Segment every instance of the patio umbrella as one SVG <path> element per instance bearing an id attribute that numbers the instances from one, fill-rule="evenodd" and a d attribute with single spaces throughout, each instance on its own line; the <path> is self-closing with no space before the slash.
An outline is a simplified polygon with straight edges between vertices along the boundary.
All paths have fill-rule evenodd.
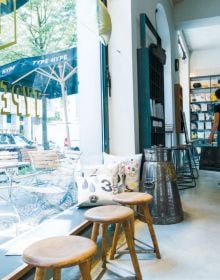
<path id="1" fill-rule="evenodd" d="M 64 113 L 66 129 L 66 135 L 69 147 L 70 145 L 70 136 L 68 122 L 67 105 L 66 101 L 67 95 L 78 93 L 77 64 L 77 52 L 76 48 L 71 48 L 69 49 L 50 54 L 40 56 L 23 58 L 0 67 L 0 80 L 5 81 L 12 85 L 28 86 L 41 92 L 43 108 L 42 107 L 43 118 L 43 131 L 44 136 L 43 143 L 45 148 L 47 140 L 47 137 L 44 132 L 47 130 L 45 122 L 46 117 L 45 116 L 46 112 L 45 103 L 46 98 L 52 99 L 60 97 L 63 99 Z"/>

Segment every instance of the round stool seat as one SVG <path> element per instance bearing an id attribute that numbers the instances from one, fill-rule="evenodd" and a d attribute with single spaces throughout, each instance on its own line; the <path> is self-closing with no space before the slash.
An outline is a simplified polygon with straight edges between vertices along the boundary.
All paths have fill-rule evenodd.
<path id="1" fill-rule="evenodd" d="M 95 242 L 87 238 L 79 236 L 61 236 L 59 237 L 53 237 L 41 240 L 34 243 L 26 248 L 23 253 L 23 259 L 26 263 L 37 267 L 41 267 L 45 268 L 52 267 L 58 268 L 71 266 L 79 264 L 90 258 L 90 257 L 94 255 L 97 249 L 97 246 Z"/>
<path id="2" fill-rule="evenodd" d="M 113 201 L 120 203 L 124 205 L 136 205 L 145 203 L 149 203 L 153 200 L 153 196 L 149 194 L 145 193 L 137 192 L 123 192 L 125 193 L 121 193 L 113 196 Z"/>
<path id="3" fill-rule="evenodd" d="M 125 220 L 129 218 L 134 214 L 133 210 L 128 207 L 117 205 L 109 205 L 105 206 L 101 206 L 92 208 L 86 211 L 84 215 L 86 219 L 93 222 L 106 223 L 117 223 L 123 220 Z"/>

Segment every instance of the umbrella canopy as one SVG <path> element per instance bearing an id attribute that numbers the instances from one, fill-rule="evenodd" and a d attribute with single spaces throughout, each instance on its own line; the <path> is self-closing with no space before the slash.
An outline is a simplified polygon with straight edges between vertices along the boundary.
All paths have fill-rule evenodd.
<path id="1" fill-rule="evenodd" d="M 26 86 L 34 89 L 40 92 L 39 96 L 43 97 L 43 108 L 45 108 L 45 96 L 48 98 L 55 98 L 62 97 L 64 106 L 64 112 L 68 145 L 70 145 L 70 136 L 68 124 L 68 118 L 66 100 L 66 95 L 74 94 L 78 92 L 77 63 L 77 52 L 76 48 L 69 49 L 50 54 L 40 56 L 23 58 L 0 67 L 0 81 L 4 81 L 8 82 L 7 90 L 10 92 L 13 85 Z M 45 119 L 46 114 L 45 109 L 43 109 L 43 134 L 46 130 Z M 43 139 L 44 146 L 46 146 L 45 142 L 47 142 L 47 137 Z"/>
<path id="2" fill-rule="evenodd" d="M 47 98 L 56 98 L 62 96 L 62 92 L 61 87 L 64 86 L 66 91 L 68 95 L 78 93 L 78 82 L 76 73 L 77 69 L 77 52 L 76 48 L 72 48 L 66 50 L 50 54 L 40 56 L 23 58 L 8 64 L 4 65 L 0 67 L 0 80 L 6 81 L 12 85 L 17 84 L 23 86 L 27 86 L 36 89 L 42 93 L 47 95 Z"/>

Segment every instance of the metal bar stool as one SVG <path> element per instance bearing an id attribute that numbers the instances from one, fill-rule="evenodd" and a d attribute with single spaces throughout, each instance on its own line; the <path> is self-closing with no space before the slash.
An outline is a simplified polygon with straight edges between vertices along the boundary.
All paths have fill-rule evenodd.
<path id="1" fill-rule="evenodd" d="M 123 205 L 126 205 L 132 207 L 136 206 L 140 207 L 143 212 L 145 220 L 147 224 L 152 241 L 153 245 L 153 247 L 139 240 L 134 236 L 134 240 L 135 240 L 151 248 L 151 250 L 139 250 L 141 251 L 136 250 L 136 252 L 152 252 L 156 253 L 156 256 L 159 260 L 161 257 L 156 236 L 153 226 L 151 217 L 148 205 L 153 200 L 153 196 L 149 194 L 138 192 L 123 192 L 125 193 L 121 193 L 114 196 L 113 200 Z M 116 252 L 116 248 L 117 244 L 116 242 L 114 243 L 113 244 L 110 259 L 113 259 Z M 115 229 L 114 236 L 114 240 L 116 240 L 117 242 L 119 232 L 119 225 L 117 224 Z M 134 224 L 133 225 L 133 233 L 134 231 Z M 134 219 L 133 222 L 134 223 Z"/>
<path id="2" fill-rule="evenodd" d="M 123 226 L 126 239 L 130 254 L 134 270 L 136 274 L 136 279 L 141 280 L 142 278 L 140 269 L 137 257 L 134 246 L 133 234 L 131 225 L 133 225 L 134 211 L 128 207 L 117 205 L 109 205 L 105 206 L 101 206 L 92 208 L 86 211 L 84 215 L 87 220 L 93 222 L 93 226 L 91 238 L 94 241 L 96 241 L 99 233 L 100 224 L 102 227 L 102 267 L 106 270 L 107 258 L 107 233 L 108 225 L 113 224 L 122 224 Z M 113 244 L 117 243 L 114 237 Z"/>
<path id="3" fill-rule="evenodd" d="M 24 262 L 32 266 L 36 267 L 35 277 L 34 280 L 43 280 L 45 276 L 46 270 L 48 268 L 53 268 L 53 280 L 61 280 L 61 268 L 79 265 L 80 270 L 83 280 L 91 280 L 90 269 L 91 265 L 90 261 L 92 256 L 96 253 L 97 249 L 97 245 L 91 240 L 87 238 L 79 236 L 71 236 L 67 236 L 53 237 L 41 240 L 34 243 L 26 248 L 23 253 L 23 258 Z"/>
<path id="4" fill-rule="evenodd" d="M 190 150 L 188 146 L 184 145 L 181 145 L 176 147 L 172 147 L 173 155 L 173 162 L 176 170 L 177 178 L 177 184 L 179 189 L 186 189 L 196 187 L 196 178 L 194 174 L 191 156 Z"/>

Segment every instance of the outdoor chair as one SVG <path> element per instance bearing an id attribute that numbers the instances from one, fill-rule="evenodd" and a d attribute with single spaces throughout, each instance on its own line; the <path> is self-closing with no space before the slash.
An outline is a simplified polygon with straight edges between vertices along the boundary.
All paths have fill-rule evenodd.
<path id="1" fill-rule="evenodd" d="M 27 176 L 21 185 L 22 189 L 31 193 L 37 197 L 39 201 L 43 202 L 44 201 L 52 207 L 57 207 L 58 211 L 65 203 L 76 203 L 75 173 L 77 164 L 79 160 L 80 156 L 80 152 L 65 151 L 65 153 L 59 153 L 53 149 L 48 151 L 38 151 L 30 152 L 30 156 L 33 170 L 34 172 Z"/>
<path id="2" fill-rule="evenodd" d="M 11 184 L 12 176 L 16 172 L 18 168 L 16 167 L 11 168 L 7 168 L 8 165 L 15 165 L 18 163 L 19 159 L 19 155 L 18 151 L 0 151 L 0 184 L 1 188 L 8 188 L 8 184 L 9 186 Z M 5 184 L 6 182 L 6 186 Z"/>
<path id="3" fill-rule="evenodd" d="M 50 171 L 56 169 L 58 166 L 58 155 L 56 151 L 54 150 L 37 150 L 33 151 L 30 151 L 28 152 L 30 157 L 31 165 L 34 171 Z"/>

